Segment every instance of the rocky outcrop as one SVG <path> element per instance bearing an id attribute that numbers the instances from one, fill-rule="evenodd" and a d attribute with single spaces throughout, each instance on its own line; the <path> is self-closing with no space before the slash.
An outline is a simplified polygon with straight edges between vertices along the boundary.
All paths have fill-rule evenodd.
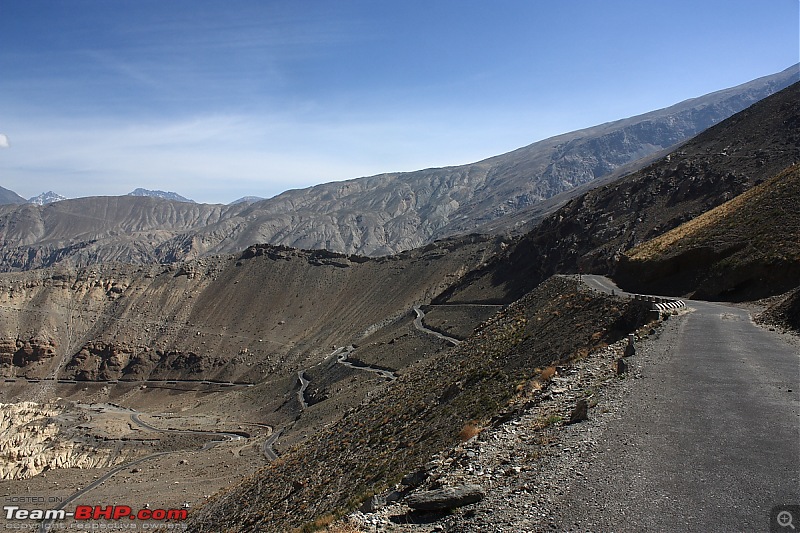
<path id="1" fill-rule="evenodd" d="M 0 365 L 5 365 L 23 368 L 53 357 L 56 352 L 56 346 L 54 341 L 49 339 L 32 338 L 23 340 L 19 338 L 13 339 L 10 338 L 0 339 Z"/>
<path id="2" fill-rule="evenodd" d="M 28 479 L 50 469 L 65 468 L 93 468 L 109 466 L 111 455 L 110 451 L 88 443 L 84 444 L 74 441 L 69 435 L 65 435 L 55 419 L 65 411 L 56 405 L 40 405 L 30 402 L 16 404 L 0 404 L 0 480 Z"/>
<path id="3" fill-rule="evenodd" d="M 80 351 L 72 357 L 65 370 L 65 374 L 71 378 L 84 381 L 107 380 L 114 380 L 122 378 L 125 374 L 144 375 L 158 362 L 157 356 L 151 359 L 151 354 L 155 356 L 148 347 L 136 347 L 125 344 L 108 344 L 100 342 L 92 342 L 82 347 Z"/>
<path id="4" fill-rule="evenodd" d="M 73 356 L 65 368 L 64 376 L 81 381 L 136 380 L 171 377 L 177 375 L 190 380 L 193 375 L 205 378 L 228 362 L 220 358 L 204 356 L 193 352 L 185 352 L 177 350 L 161 350 L 139 345 L 135 346 L 123 343 L 90 342 L 83 346 L 79 352 Z"/>

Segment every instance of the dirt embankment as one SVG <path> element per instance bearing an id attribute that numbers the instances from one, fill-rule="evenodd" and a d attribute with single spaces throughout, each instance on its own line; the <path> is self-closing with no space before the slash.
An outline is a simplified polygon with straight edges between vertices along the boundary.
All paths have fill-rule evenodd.
<path id="1" fill-rule="evenodd" d="M 800 333 L 800 286 L 779 298 L 763 312 L 756 316 L 756 322 L 763 324 L 773 325 L 792 330 L 797 333 Z"/>

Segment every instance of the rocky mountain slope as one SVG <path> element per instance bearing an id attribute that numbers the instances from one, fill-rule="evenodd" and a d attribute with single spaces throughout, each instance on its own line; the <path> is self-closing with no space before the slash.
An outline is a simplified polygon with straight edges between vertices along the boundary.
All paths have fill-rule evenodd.
<path id="1" fill-rule="evenodd" d="M 443 236 L 473 231 L 476 227 L 608 174 L 619 167 L 658 151 L 674 146 L 798 79 L 798 69 L 793 67 L 782 73 L 646 114 L 550 138 L 512 152 L 469 165 L 396 174 L 387 174 L 343 182 L 326 184 L 299 191 L 289 191 L 258 205 L 258 215 L 248 228 L 259 241 L 304 248 L 322 248 L 373 256 L 416 247 Z"/>
<path id="2" fill-rule="evenodd" d="M 218 253 L 230 253 L 258 242 L 376 256 L 419 247 L 440 237 L 467 232 L 612 172 L 642 158 L 675 145 L 798 79 L 796 66 L 778 74 L 642 115 L 547 139 L 509 153 L 469 165 L 381 175 L 289 191 L 265 201 L 227 206 L 194 205 L 181 203 L 149 204 L 135 199 L 80 199 L 59 203 L 59 209 L 20 210 L 10 207 L 0 208 L 0 235 L 3 243 L 0 270 L 31 269 L 58 263 L 78 266 L 111 260 L 138 263 L 171 261 Z"/>
<path id="3" fill-rule="evenodd" d="M 383 387 L 336 423 L 284 454 L 281 460 L 210 501 L 193 519 L 192 526 L 201 531 L 287 530 L 298 527 L 310 531 L 365 501 L 375 492 L 401 498 L 431 471 L 425 463 L 444 447 L 455 446 L 461 436 L 473 435 L 494 416 L 499 417 L 536 391 L 548 364 L 562 365 L 592 349 L 594 341 L 611 342 L 643 322 L 643 309 L 625 308 L 623 300 L 582 294 L 573 281 L 562 277 L 541 282 L 549 270 L 586 268 L 599 270 L 614 268 L 618 254 L 705 212 L 694 224 L 677 230 L 681 237 L 703 236 L 686 243 L 689 248 L 701 248 L 720 235 L 728 239 L 757 227 L 771 227 L 787 219 L 782 212 L 796 201 L 793 166 L 800 158 L 797 141 L 800 85 L 795 85 L 735 116 L 681 147 L 677 152 L 638 173 L 578 197 L 482 267 L 462 277 L 433 302 L 443 306 L 507 303 L 523 295 L 474 331 L 462 344 L 411 365 L 397 380 Z M 662 237 L 667 248 L 681 254 L 680 240 L 668 233 Z M 750 229 L 728 227 L 720 221 L 733 214 Z M 769 255 L 750 254 L 750 267 L 769 264 Z M 783 240 L 792 239 L 791 219 Z M 699 234 L 686 228 L 706 228 Z M 435 480 L 428 488 L 442 488 Z M 385 491 L 396 486 L 400 494 Z M 733 270 L 727 265 L 721 275 Z"/>
<path id="4" fill-rule="evenodd" d="M 591 349 L 614 341 L 643 322 L 646 308 L 611 297 L 589 297 L 579 290 L 574 280 L 553 278 L 482 325 L 477 332 L 460 346 L 439 352 L 409 367 L 399 379 L 380 388 L 336 423 L 313 436 L 234 489 L 219 495 L 195 514 L 190 527 L 197 531 L 287 531 L 312 524 L 326 514 L 331 516 L 350 510 L 372 495 L 397 483 L 404 475 L 422 468 L 432 455 L 467 438 L 480 430 L 500 409 L 525 405 L 551 376 L 554 369 L 543 371 L 550 364 L 564 364 L 572 358 L 585 356 Z"/>
<path id="5" fill-rule="evenodd" d="M 141 264 L 169 262 L 195 257 L 202 246 L 202 239 L 189 236 L 176 237 L 176 233 L 197 231 L 230 215 L 230 207 L 174 202 L 146 197 L 123 196 L 68 200 L 40 207 L 28 205 L 18 207 L 0 206 L 0 238 L 3 270 L 24 270 L 57 264 L 80 266 L 116 261 Z"/>
<path id="6" fill-rule="evenodd" d="M 481 264 L 498 250 L 501 243 L 485 236 L 440 242 L 420 250 L 386 258 L 371 259 L 322 251 L 308 252 L 266 245 L 252 247 L 238 255 L 203 259 L 178 265 L 139 267 L 127 265 L 106 265 L 83 269 L 40 270 L 0 275 L 0 376 L 42 378 L 48 376 L 80 380 L 205 379 L 257 382 L 277 376 L 282 379 L 307 362 L 329 352 L 329 345 L 355 342 L 379 322 L 396 320 L 411 313 L 413 304 L 424 303 L 469 270 Z"/>
<path id="7" fill-rule="evenodd" d="M 67 198 L 52 191 L 48 191 L 29 199 L 28 203 L 41 206 L 52 203 L 60 201 L 67 200 Z"/>
<path id="8" fill-rule="evenodd" d="M 646 242 L 623 254 L 616 270 L 615 278 L 629 289 L 639 293 L 688 295 L 700 299 L 733 298 L 751 300 L 783 292 L 800 284 L 800 216 L 796 208 L 800 199 L 800 166 L 793 165 L 776 176 L 712 210 L 656 238 Z"/>
<path id="9" fill-rule="evenodd" d="M 556 272 L 613 273 L 623 252 L 666 232 L 729 200 L 800 161 L 800 84 L 794 84 L 697 136 L 666 157 L 635 173 L 581 195 L 547 217 L 532 231 L 522 237 L 489 265 L 473 273 L 438 299 L 437 303 L 465 301 L 507 302 L 516 299 Z"/>

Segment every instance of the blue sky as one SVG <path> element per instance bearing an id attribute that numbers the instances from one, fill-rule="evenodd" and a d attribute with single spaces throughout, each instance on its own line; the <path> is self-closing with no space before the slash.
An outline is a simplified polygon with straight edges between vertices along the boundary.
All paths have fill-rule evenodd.
<path id="1" fill-rule="evenodd" d="M 226 203 L 244 195 L 272 196 L 286 189 L 380 173 L 475 162 L 560 133 L 639 114 L 783 70 L 800 60 L 798 0 L 743 1 L 499 0 L 494 2 L 461 0 L 214 1 L 200 0 L 0 0 L 0 184 L 27 198 L 49 189 L 69 197 L 124 194 L 138 187 L 175 191 L 198 201 Z"/>

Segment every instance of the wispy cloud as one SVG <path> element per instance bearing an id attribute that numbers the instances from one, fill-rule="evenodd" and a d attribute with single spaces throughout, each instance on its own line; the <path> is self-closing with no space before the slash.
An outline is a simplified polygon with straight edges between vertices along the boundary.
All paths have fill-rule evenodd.
<path id="1" fill-rule="evenodd" d="M 0 148 L 9 148 L 9 142 L 8 137 L 4 134 L 0 133 Z"/>

